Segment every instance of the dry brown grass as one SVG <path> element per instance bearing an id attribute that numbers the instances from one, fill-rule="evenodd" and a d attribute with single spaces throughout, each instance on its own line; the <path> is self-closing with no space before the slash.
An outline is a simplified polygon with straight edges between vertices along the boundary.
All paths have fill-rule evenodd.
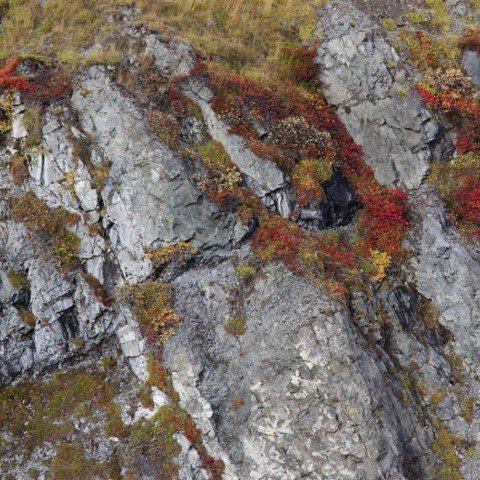
<path id="1" fill-rule="evenodd" d="M 46 0 L 43 4 L 38 0 L 10 0 L 3 17 L 3 30 L 0 34 L 0 59 L 5 61 L 22 53 L 54 56 L 68 66 L 75 66 L 97 62 L 118 63 L 123 46 L 116 44 L 115 38 L 121 21 L 109 22 L 107 18 L 118 18 L 121 6 L 134 5 L 136 12 L 136 23 L 165 35 L 179 35 L 181 39 L 192 44 L 205 59 L 227 64 L 236 69 L 256 72 L 264 69 L 266 63 L 278 60 L 287 45 L 308 41 L 314 33 L 316 17 L 312 7 L 322 5 L 327 0 L 214 0 L 99 0 Z M 107 47 L 108 55 L 95 52 L 85 59 L 82 53 L 97 43 Z"/>
<path id="2" fill-rule="evenodd" d="M 308 41 L 314 30 L 315 16 L 308 0 L 168 0 L 152 2 L 151 0 L 137 0 L 137 5 L 143 13 L 142 22 L 150 28 L 163 32 L 166 26 L 171 32 L 180 32 L 181 36 L 191 43 L 208 59 L 220 59 L 232 66 L 243 67 L 260 63 L 267 59 L 278 59 L 286 42 Z"/>

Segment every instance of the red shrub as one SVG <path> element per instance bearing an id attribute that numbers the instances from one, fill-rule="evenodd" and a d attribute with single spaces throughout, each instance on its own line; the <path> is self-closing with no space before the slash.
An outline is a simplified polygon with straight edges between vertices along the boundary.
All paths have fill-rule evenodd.
<path id="1" fill-rule="evenodd" d="M 421 96 L 423 101 L 428 108 L 431 108 L 435 110 L 439 109 L 441 103 L 439 99 L 432 93 L 431 92 L 420 85 L 417 84 L 415 87 L 417 91 L 420 95 Z"/>
<path id="2" fill-rule="evenodd" d="M 376 194 L 372 194 L 365 204 L 365 208 L 363 214 L 360 226 L 364 233 L 364 246 L 367 256 L 370 249 L 375 249 L 386 252 L 393 257 L 398 257 L 402 252 L 402 248 L 400 243 L 408 227 L 409 223 L 407 217 L 407 197 L 406 193 L 399 189 L 391 191 L 385 191 L 380 195 Z"/>
<path id="3" fill-rule="evenodd" d="M 177 431 L 183 432 L 188 440 L 194 445 L 200 438 L 200 433 L 193 421 L 185 416 L 180 416 L 173 414 L 168 417 L 168 421 L 172 424 Z"/>
<path id="4" fill-rule="evenodd" d="M 317 54 L 316 47 L 296 46 L 292 46 L 285 49 L 282 56 L 282 60 L 286 65 L 289 78 L 295 82 L 295 83 L 309 87 L 315 87 L 318 83 L 317 76 L 318 68 L 315 62 L 315 58 Z"/>
<path id="5" fill-rule="evenodd" d="M 253 244 L 259 250 L 261 258 L 268 260 L 276 260 L 283 261 L 287 266 L 293 270 L 297 270 L 298 266 L 298 254 L 300 253 L 302 245 L 307 234 L 302 229 L 292 222 L 289 222 L 278 216 L 272 215 L 262 223 L 255 235 Z"/>
<path id="6" fill-rule="evenodd" d="M 460 218 L 467 221 L 476 223 L 480 225 L 480 178 L 476 177 L 468 177 L 464 182 L 463 186 L 456 191 L 453 195 L 454 200 L 456 203 L 456 212 Z"/>
<path id="7" fill-rule="evenodd" d="M 478 153 L 480 152 L 480 119 L 475 118 L 470 121 L 459 128 L 459 136 L 456 144 L 455 145 L 460 153 L 463 154 L 471 152 Z"/>
<path id="8" fill-rule="evenodd" d="M 16 90 L 24 94 L 29 99 L 41 101 L 52 101 L 61 99 L 71 93 L 71 87 L 67 78 L 63 75 L 53 72 L 48 68 L 44 66 L 34 75 L 28 76 L 14 76 L 15 71 L 21 60 L 17 59 L 9 63 L 5 68 L 0 70 L 0 88 Z"/>
<path id="9" fill-rule="evenodd" d="M 44 69 L 29 81 L 34 85 L 33 89 L 24 91 L 27 98 L 43 102 L 49 102 L 59 100 L 68 96 L 71 94 L 72 88 L 66 76 L 58 73 L 52 72 L 51 70 Z"/>
<path id="10" fill-rule="evenodd" d="M 213 479 L 214 480 L 221 480 L 225 467 L 223 462 L 221 459 L 217 459 L 213 457 L 207 456 L 202 456 L 202 461 L 201 468 L 202 468 L 209 472 Z"/>
<path id="11" fill-rule="evenodd" d="M 322 253 L 324 265 L 328 268 L 341 268 L 349 270 L 354 270 L 356 265 L 355 258 L 355 253 L 347 242 L 336 236 L 328 235 L 325 235 L 316 237 L 316 248 Z"/>
<path id="12" fill-rule="evenodd" d="M 480 52 L 480 30 L 476 30 L 471 32 L 462 37 L 458 42 L 459 47 L 463 49 L 470 49 L 475 51 Z"/>

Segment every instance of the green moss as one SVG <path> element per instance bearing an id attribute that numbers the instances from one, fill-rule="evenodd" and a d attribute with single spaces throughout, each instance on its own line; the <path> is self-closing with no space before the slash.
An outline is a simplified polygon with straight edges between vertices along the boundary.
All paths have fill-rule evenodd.
<path id="1" fill-rule="evenodd" d="M 415 12 L 410 12 L 405 15 L 405 18 L 410 22 L 416 24 L 424 24 L 428 22 L 428 20 L 424 14 L 423 12 L 417 11 Z"/>
<path id="2" fill-rule="evenodd" d="M 382 23 L 384 28 L 389 31 L 393 31 L 396 30 L 397 26 L 397 25 L 394 19 L 390 18 L 386 18 Z"/>
<path id="3" fill-rule="evenodd" d="M 80 240 L 78 236 L 66 228 L 74 225 L 78 220 L 78 216 L 61 207 L 55 209 L 51 209 L 46 202 L 40 199 L 32 192 L 28 192 L 13 199 L 13 217 L 16 222 L 23 222 L 33 232 L 44 240 L 47 239 L 52 253 L 58 259 L 63 269 L 73 269 L 79 266 L 80 261 L 77 255 L 80 247 Z"/>
<path id="4" fill-rule="evenodd" d="M 43 119 L 43 111 L 41 105 L 29 104 L 27 108 L 23 118 L 23 122 L 24 126 L 28 133 L 27 146 L 32 147 L 40 144 L 42 135 Z"/>
<path id="5" fill-rule="evenodd" d="M 45 442 L 61 441 L 68 438 L 74 431 L 72 421 L 73 415 L 86 409 L 96 408 L 105 409 L 111 403 L 114 391 L 114 384 L 109 381 L 104 373 L 89 373 L 84 368 L 63 373 L 58 373 L 50 380 L 46 382 L 24 380 L 16 385 L 0 389 L 0 432 L 12 435 L 10 447 L 19 453 L 23 450 L 26 455 Z"/>
<path id="6" fill-rule="evenodd" d="M 462 439 L 459 437 L 450 433 L 444 426 L 439 426 L 436 433 L 436 438 L 431 445 L 434 452 L 439 458 L 442 464 L 438 471 L 437 476 L 438 480 L 461 480 L 463 476 L 460 469 L 460 460 L 457 454 L 457 449 L 462 443 Z"/>
<path id="7" fill-rule="evenodd" d="M 250 278 L 256 275 L 257 271 L 255 267 L 247 265 L 243 265 L 239 267 L 238 267 L 236 271 L 239 276 L 243 278 Z"/>
<path id="8" fill-rule="evenodd" d="M 55 457 L 52 464 L 52 472 L 55 480 L 81 480 L 95 478 L 107 478 L 110 480 L 116 480 L 121 478 L 119 469 L 115 464 L 101 463 L 96 463 L 92 460 L 86 458 L 84 448 L 79 445 L 66 443 L 59 446 Z"/>
<path id="9" fill-rule="evenodd" d="M 173 436 L 177 431 L 176 427 L 172 422 L 170 418 L 174 411 L 172 406 L 167 406 L 159 408 L 159 410 L 151 420 L 141 420 L 133 425 L 131 434 L 125 454 L 125 460 L 129 470 L 130 475 L 140 474 L 145 467 L 156 472 L 156 478 L 174 479 L 178 477 L 179 468 L 173 459 L 180 453 L 181 449 Z"/>
<path id="10" fill-rule="evenodd" d="M 0 111 L 1 115 L 0 124 L 0 135 L 4 134 L 11 130 L 12 126 L 12 121 L 14 109 L 14 100 L 12 94 L 5 94 L 0 97 Z"/>
<path id="11" fill-rule="evenodd" d="M 113 402 L 108 406 L 107 414 L 109 418 L 105 426 L 105 431 L 106 435 L 110 437 L 125 438 L 129 432 L 127 427 L 123 423 L 121 415 L 121 410 L 119 405 Z"/>
<path id="12" fill-rule="evenodd" d="M 224 324 L 224 326 L 225 330 L 232 335 L 236 336 L 240 336 L 244 334 L 246 331 L 245 318 L 243 317 L 234 317 L 230 319 Z"/>
<path id="13" fill-rule="evenodd" d="M 28 282 L 26 278 L 22 275 L 16 271 L 12 269 L 11 269 L 7 272 L 7 276 L 9 281 L 13 288 L 18 289 L 25 287 L 28 287 Z"/>
<path id="14" fill-rule="evenodd" d="M 205 166 L 214 170 L 222 170 L 228 167 L 233 167 L 234 165 L 228 154 L 225 150 L 223 146 L 220 142 L 212 140 L 206 144 L 199 147 L 199 151 L 198 149 L 200 159 Z"/>

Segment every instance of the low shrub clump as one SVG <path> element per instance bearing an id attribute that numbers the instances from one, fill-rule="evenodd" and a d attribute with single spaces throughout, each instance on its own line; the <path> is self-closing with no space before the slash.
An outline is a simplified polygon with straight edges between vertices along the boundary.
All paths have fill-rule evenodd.
<path id="1" fill-rule="evenodd" d="M 46 240 L 54 257 L 58 260 L 62 268 L 67 269 L 72 269 L 80 266 L 80 260 L 77 255 L 80 247 L 80 238 L 68 229 L 72 227 L 80 220 L 76 213 L 72 213 L 61 207 L 53 209 L 48 206 L 46 202 L 40 199 L 32 192 L 28 192 L 20 196 L 14 198 L 12 203 L 13 219 L 17 222 L 23 222 L 29 230 L 42 239 Z"/>
<path id="2" fill-rule="evenodd" d="M 240 336 L 244 334 L 246 331 L 245 318 L 243 317 L 234 317 L 230 319 L 224 324 L 224 326 L 225 330 L 232 335 L 236 336 Z"/>
<path id="3" fill-rule="evenodd" d="M 12 435 L 11 448 L 16 449 L 29 456 L 35 448 L 45 442 L 65 441 L 74 431 L 72 420 L 76 413 L 85 411 L 94 407 L 103 410 L 110 404 L 116 386 L 107 378 L 107 374 L 99 372 L 91 373 L 82 368 L 64 373 L 58 373 L 50 380 L 44 383 L 39 381 L 25 380 L 16 385 L 0 389 L 0 432 Z"/>
<path id="4" fill-rule="evenodd" d="M 470 238 L 480 239 L 480 156 L 472 151 L 463 155 L 459 155 L 454 161 L 449 164 L 435 164 L 432 169 L 430 180 L 437 185 L 448 209 L 454 213 L 459 223 L 461 231 Z"/>
<path id="5" fill-rule="evenodd" d="M 162 268 L 166 267 L 167 265 L 179 268 L 185 267 L 188 263 L 198 252 L 197 248 L 186 242 L 178 242 L 176 243 L 168 244 L 162 247 L 148 250 L 147 255 L 152 262 L 154 266 Z"/>
<path id="6" fill-rule="evenodd" d="M 171 307 L 172 301 L 172 289 L 170 285 L 164 282 L 147 282 L 141 285 L 129 286 L 124 293 L 126 298 L 132 306 L 132 310 L 137 317 L 148 339 L 153 343 L 159 346 L 163 345 L 168 338 L 175 333 L 175 329 L 181 320 Z"/>
<path id="7" fill-rule="evenodd" d="M 221 143 L 212 140 L 206 144 L 199 147 L 199 157 L 205 169 L 205 175 L 196 175 L 197 184 L 207 197 L 219 206 L 228 210 L 233 210 L 241 203 L 244 198 L 243 178 L 240 172 L 231 160 Z"/>

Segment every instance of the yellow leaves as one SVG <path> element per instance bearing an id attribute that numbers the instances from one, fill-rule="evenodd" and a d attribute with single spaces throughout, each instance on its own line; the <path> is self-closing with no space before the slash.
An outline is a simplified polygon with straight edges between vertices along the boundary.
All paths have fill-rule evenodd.
<path id="1" fill-rule="evenodd" d="M 169 264 L 175 264 L 181 267 L 185 266 L 190 259 L 198 252 L 198 249 L 186 242 L 179 242 L 168 244 L 160 248 L 149 250 L 147 254 L 148 257 L 155 266 L 163 267 Z"/>
<path id="2" fill-rule="evenodd" d="M 371 261 L 375 268 L 375 273 L 371 275 L 372 280 L 377 281 L 382 281 L 385 277 L 386 273 L 386 269 L 390 266 L 391 262 L 391 257 L 388 253 L 377 250 L 370 250 Z"/>
<path id="3" fill-rule="evenodd" d="M 12 129 L 12 121 L 14 109 L 14 100 L 12 94 L 5 94 L 0 97 L 0 110 L 1 114 L 0 127 L 0 135 L 1 135 Z"/>
<path id="4" fill-rule="evenodd" d="M 152 335 L 151 341 L 155 341 L 158 345 L 162 345 L 169 337 L 175 333 L 175 329 L 181 320 L 180 316 L 171 308 L 172 300 L 172 289 L 170 285 L 164 282 L 147 282 L 142 285 L 130 286 L 125 292 L 127 299 L 131 303 L 133 312 L 137 317 L 140 323 L 146 330 L 147 336 Z"/>
<path id="5" fill-rule="evenodd" d="M 298 197 L 299 204 L 303 206 L 310 203 L 317 204 L 321 202 L 325 197 L 325 193 L 321 184 L 328 181 L 331 176 L 332 172 L 330 167 L 317 160 L 307 159 L 299 162 L 295 167 L 292 173 L 292 179 L 294 187 Z"/>

